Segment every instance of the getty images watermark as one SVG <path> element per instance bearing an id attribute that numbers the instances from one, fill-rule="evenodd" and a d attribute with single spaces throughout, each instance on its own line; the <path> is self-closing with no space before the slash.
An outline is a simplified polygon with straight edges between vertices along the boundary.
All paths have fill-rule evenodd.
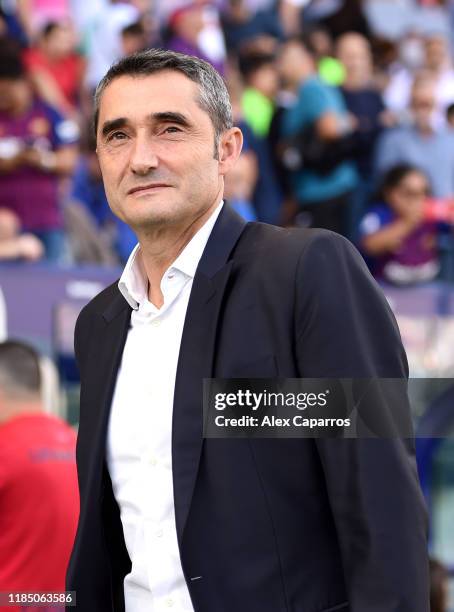
<path id="1" fill-rule="evenodd" d="M 239 389 L 235 392 L 223 393 L 215 393 L 215 410 L 223 411 L 229 408 L 247 408 L 251 410 L 252 414 L 233 417 L 219 414 L 214 417 L 216 426 L 221 427 L 241 427 L 245 426 L 258 427 L 307 427 L 311 428 L 325 426 L 350 427 L 350 418 L 306 418 L 299 414 L 286 418 L 277 416 L 273 414 L 262 414 L 264 408 L 283 408 L 293 407 L 300 411 L 315 407 L 326 407 L 328 402 L 329 389 L 324 392 L 314 393 L 308 393 L 302 392 L 296 393 L 270 392 L 265 390 L 261 392 L 254 392 L 249 389 Z M 252 416 L 257 410 L 260 416 Z"/>
<path id="2" fill-rule="evenodd" d="M 409 437 L 414 436 L 408 397 L 407 380 L 401 379 L 204 379 L 204 414 L 203 433 L 206 438 L 254 437 L 273 438 L 307 438 L 331 437 L 340 438 L 376 437 L 380 438 Z"/>

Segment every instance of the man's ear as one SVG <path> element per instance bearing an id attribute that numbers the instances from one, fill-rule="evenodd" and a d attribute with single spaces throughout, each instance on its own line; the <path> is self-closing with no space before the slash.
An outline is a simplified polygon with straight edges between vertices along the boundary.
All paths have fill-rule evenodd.
<path id="1" fill-rule="evenodd" d="M 224 176 L 232 168 L 241 153 L 243 142 L 243 136 L 241 130 L 237 127 L 232 127 L 221 135 L 218 148 L 219 156 L 218 154 L 219 166 L 219 175 Z"/>

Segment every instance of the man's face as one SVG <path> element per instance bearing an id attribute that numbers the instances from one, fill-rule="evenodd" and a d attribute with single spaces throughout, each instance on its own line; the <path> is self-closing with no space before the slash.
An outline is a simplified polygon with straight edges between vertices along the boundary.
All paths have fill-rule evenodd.
<path id="1" fill-rule="evenodd" d="M 276 68 L 271 62 L 259 68 L 251 77 L 251 84 L 263 94 L 273 100 L 279 90 L 279 76 Z"/>
<path id="2" fill-rule="evenodd" d="M 387 198 L 393 210 L 401 217 L 405 218 L 416 215 L 422 217 L 424 208 L 424 204 L 430 192 L 428 182 L 425 176 L 419 172 L 415 171 L 409 173 L 402 179 L 398 185 L 388 191 Z"/>
<path id="3" fill-rule="evenodd" d="M 25 79 L 8 79 L 0 79 L 0 111 L 11 113 L 20 106 L 28 89 Z"/>
<path id="4" fill-rule="evenodd" d="M 71 53 L 74 52 L 77 44 L 77 36 L 70 24 L 60 23 L 44 40 L 44 47 L 51 57 L 57 58 L 61 58 L 65 57 Z"/>
<path id="5" fill-rule="evenodd" d="M 172 225 L 191 224 L 219 200 L 222 195 L 223 177 L 228 167 L 214 157 L 214 128 L 209 116 L 197 103 L 198 85 L 179 72 L 167 70 L 143 77 L 121 76 L 108 85 L 101 97 L 97 137 L 97 150 L 107 197 L 113 212 L 137 231 Z"/>
<path id="6" fill-rule="evenodd" d="M 292 41 L 283 45 L 278 58 L 277 65 L 280 76 L 285 85 L 299 85 L 301 81 L 309 77 L 314 71 L 314 65 L 311 57 L 307 51 L 299 44 Z"/>
<path id="7" fill-rule="evenodd" d="M 369 44 L 362 36 L 355 34 L 345 35 L 339 43 L 337 56 L 345 68 L 348 74 L 359 78 L 363 78 L 365 82 L 371 77 L 372 71 L 372 59 Z"/>

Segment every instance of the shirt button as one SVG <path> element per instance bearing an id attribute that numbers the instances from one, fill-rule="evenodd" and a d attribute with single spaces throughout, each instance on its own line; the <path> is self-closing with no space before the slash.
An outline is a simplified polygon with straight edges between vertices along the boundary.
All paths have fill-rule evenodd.
<path id="1" fill-rule="evenodd" d="M 174 603 L 173 599 L 169 598 L 166 601 L 166 603 L 168 607 L 172 607 Z"/>
<path id="2" fill-rule="evenodd" d="M 156 319 L 152 321 L 151 324 L 153 327 L 157 327 L 161 325 L 161 323 L 160 319 Z"/>
<path id="3" fill-rule="evenodd" d="M 152 457 L 151 457 L 149 461 L 150 465 L 154 467 L 155 466 L 157 465 L 157 461 L 156 458 Z"/>
<path id="4" fill-rule="evenodd" d="M 156 536 L 157 538 L 161 538 L 163 535 L 163 531 L 164 530 L 160 529 L 156 531 Z"/>

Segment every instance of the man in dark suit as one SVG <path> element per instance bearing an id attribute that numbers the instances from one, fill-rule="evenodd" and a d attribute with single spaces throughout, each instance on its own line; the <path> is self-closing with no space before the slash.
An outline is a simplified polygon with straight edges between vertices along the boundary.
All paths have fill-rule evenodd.
<path id="1" fill-rule="evenodd" d="M 77 592 L 77 609 L 84 612 L 173 610 L 205 612 L 428 612 L 428 573 L 425 512 L 416 473 L 412 443 L 405 439 L 204 439 L 202 433 L 202 382 L 204 378 L 329 378 L 407 377 L 407 366 L 396 323 L 385 300 L 355 249 L 341 236 L 322 230 L 292 230 L 256 223 L 246 224 L 222 202 L 223 179 L 241 152 L 241 132 L 233 126 L 228 96 L 221 77 L 204 61 L 154 49 L 119 61 L 100 83 L 95 98 L 98 153 L 110 207 L 136 231 L 139 241 L 118 283 L 109 286 L 82 310 L 76 326 L 75 347 L 82 383 L 77 455 L 81 504 L 80 521 L 68 573 L 67 588 Z"/>

